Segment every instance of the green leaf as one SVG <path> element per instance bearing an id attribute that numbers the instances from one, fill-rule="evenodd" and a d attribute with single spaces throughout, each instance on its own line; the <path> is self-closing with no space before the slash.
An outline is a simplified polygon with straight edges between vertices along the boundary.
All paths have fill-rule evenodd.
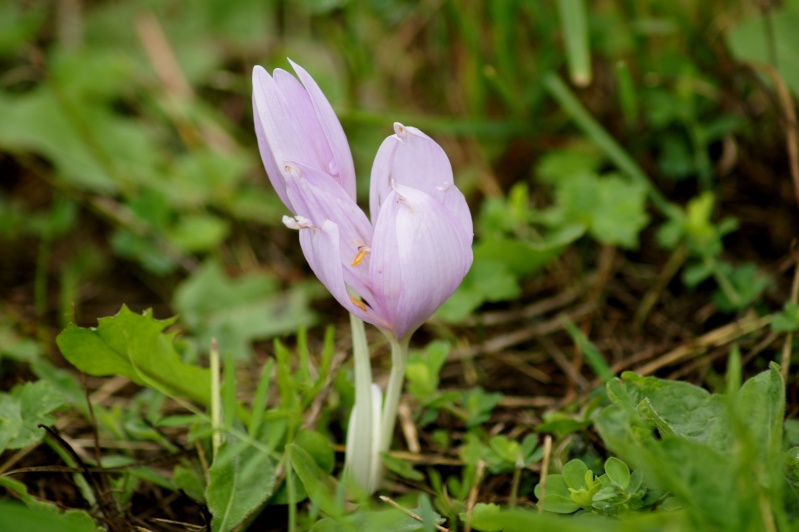
<path id="1" fill-rule="evenodd" d="M 553 474 L 546 477 L 546 492 L 543 500 L 541 499 L 542 491 L 542 486 L 540 483 L 536 485 L 534 492 L 539 501 L 539 506 L 543 507 L 545 511 L 556 513 L 573 513 L 581 508 L 571 497 L 570 489 L 563 475 Z"/>
<path id="2" fill-rule="evenodd" d="M 489 393 L 485 392 L 482 387 L 476 387 L 463 394 L 462 399 L 464 412 L 462 416 L 468 427 L 474 427 L 479 425 L 488 420 L 492 411 L 499 403 L 503 396 L 500 392 Z"/>
<path id="3" fill-rule="evenodd" d="M 665 380 L 652 377 L 642 377 L 631 372 L 626 372 L 622 375 L 627 392 L 644 418 L 656 423 L 662 434 L 673 434 L 703 443 L 721 451 L 726 450 L 730 444 L 730 436 L 726 422 L 726 408 L 723 396 L 711 394 L 705 390 L 686 382 Z"/>
<path id="4" fill-rule="evenodd" d="M 768 19 L 768 27 L 762 16 L 753 17 L 743 21 L 732 27 L 727 34 L 727 38 L 730 48 L 735 56 L 740 60 L 772 64 L 777 68 L 782 78 L 795 95 L 799 97 L 799 34 L 795 31 L 799 24 L 799 12 L 794 5 L 792 8 L 770 9 L 767 15 Z M 773 44 L 776 57 L 772 58 L 770 51 Z"/>
<path id="5" fill-rule="evenodd" d="M 200 343 L 209 345 L 211 338 L 217 338 L 221 351 L 233 353 L 237 359 L 249 359 L 252 341 L 266 339 L 282 334 L 296 331 L 298 327 L 311 325 L 314 320 L 313 315 L 309 309 L 307 292 L 300 287 L 281 293 L 278 280 L 264 274 L 249 274 L 236 278 L 228 277 L 216 261 L 207 261 L 176 289 L 173 303 L 185 322 L 195 333 Z"/>
<path id="6" fill-rule="evenodd" d="M 45 380 L 40 380 L 35 382 L 28 382 L 14 387 L 10 393 L 0 393 L 0 452 L 5 449 L 15 449 L 25 447 L 42 439 L 45 433 L 42 429 L 38 428 L 38 424 L 51 425 L 55 422 L 48 414 L 63 404 L 63 397 L 50 382 Z"/>
<path id="7" fill-rule="evenodd" d="M 514 238 L 489 238 L 480 240 L 474 247 L 475 263 L 482 261 L 491 261 L 503 263 L 509 272 L 519 277 L 532 275 L 558 256 L 571 244 L 583 235 L 585 230 L 580 221 L 570 219 L 558 226 L 557 230 L 546 235 L 542 241 L 536 242 Z"/>
<path id="8" fill-rule="evenodd" d="M 96 532 L 103 529 L 97 527 L 91 517 L 85 511 L 71 510 L 61 514 L 54 511 L 41 511 L 40 509 L 28 508 L 12 501 L 0 500 L 0 530 L 17 531 L 37 531 L 50 530 L 62 532 Z"/>
<path id="9" fill-rule="evenodd" d="M 425 401 L 435 396 L 439 386 L 439 373 L 450 351 L 450 347 L 448 343 L 440 341 L 430 342 L 424 351 L 414 350 L 410 353 L 406 367 L 406 377 L 408 381 L 408 391 L 416 398 Z"/>
<path id="10" fill-rule="evenodd" d="M 31 363 L 37 360 L 41 352 L 41 348 L 37 342 L 31 339 L 21 337 L 5 322 L 0 325 L 0 361 L 3 357 L 7 357 L 17 361 Z"/>
<path id="11" fill-rule="evenodd" d="M 605 471 L 609 478 L 615 485 L 623 490 L 626 490 L 630 482 L 630 471 L 628 466 L 620 460 L 614 457 L 610 457 L 605 463 Z"/>
<path id="12" fill-rule="evenodd" d="M 563 149 L 556 149 L 547 151 L 543 154 L 535 168 L 535 174 L 540 181 L 554 185 L 580 174 L 596 174 L 605 159 L 593 144 L 587 143 L 575 144 Z"/>
<path id="13" fill-rule="evenodd" d="M 569 489 L 577 490 L 591 487 L 586 484 L 586 473 L 590 472 L 585 463 L 578 459 L 574 459 L 565 464 L 562 471 L 564 480 Z"/>
<path id="14" fill-rule="evenodd" d="M 799 331 L 799 304 L 792 302 L 786 302 L 781 312 L 775 316 L 771 324 L 771 328 L 773 332 L 794 332 Z"/>
<path id="15" fill-rule="evenodd" d="M 410 462 L 397 457 L 392 456 L 383 452 L 381 455 L 384 465 L 387 469 L 400 477 L 418 482 L 424 481 L 425 477 L 421 472 L 416 470 Z"/>
<path id="16" fill-rule="evenodd" d="M 297 435 L 295 439 L 295 444 L 305 450 L 314 460 L 321 470 L 328 474 L 332 472 L 335 466 L 335 454 L 329 439 L 318 432 L 309 430 L 302 430 Z"/>
<path id="17" fill-rule="evenodd" d="M 201 472 L 192 467 L 185 467 L 182 465 L 177 465 L 173 471 L 172 479 L 175 486 L 180 489 L 183 489 L 188 496 L 197 501 L 205 501 L 205 480 Z"/>
<path id="18" fill-rule="evenodd" d="M 332 477 L 321 469 L 311 456 L 301 447 L 293 443 L 286 445 L 286 454 L 293 470 L 299 477 L 311 501 L 325 513 L 332 516 L 342 515 L 344 510 L 342 502 L 337 498 L 341 495 L 338 482 Z"/>
<path id="19" fill-rule="evenodd" d="M 96 526 L 94 521 L 88 513 L 82 510 L 68 510 L 62 513 L 56 504 L 40 500 L 29 493 L 27 486 L 23 483 L 0 475 L 0 486 L 16 494 L 24 504 L 24 506 L 16 502 L 0 500 L 0 530 L 7 531 L 24 531 L 53 530 L 69 532 L 97 532 L 104 529 Z"/>
<path id="20" fill-rule="evenodd" d="M 472 510 L 471 521 L 472 528 L 481 532 L 500 532 L 502 527 L 492 523 L 492 519 L 498 515 L 501 509 L 497 504 L 477 503 Z M 463 521 L 467 521 L 467 514 L 463 512 L 460 516 Z"/>
<path id="21" fill-rule="evenodd" d="M 783 422 L 785 415 L 785 385 L 778 367 L 773 362 L 769 369 L 747 380 L 738 392 L 736 399 L 737 407 L 736 412 L 740 415 L 752 437 L 758 453 L 763 463 L 767 463 L 770 458 L 779 455 L 782 447 L 783 431 Z"/>
<path id="22" fill-rule="evenodd" d="M 218 454 L 208 472 L 209 480 L 206 490 L 206 501 L 213 517 L 211 529 L 215 532 L 224 532 L 232 529 L 239 524 L 258 508 L 272 493 L 274 487 L 276 470 L 273 462 L 267 453 L 244 441 L 237 441 L 228 434 L 229 439 L 221 446 Z"/>
<path id="23" fill-rule="evenodd" d="M 209 252 L 218 247 L 228 235 L 230 225 L 226 221 L 216 216 L 208 215 L 187 215 L 181 217 L 176 225 L 167 230 L 167 236 L 176 246 L 180 250 L 185 253 Z"/>
<path id="24" fill-rule="evenodd" d="M 592 236 L 601 243 L 616 245 L 630 249 L 636 248 L 638 244 L 638 234 L 648 224 L 649 218 L 646 212 L 646 189 L 641 185 L 629 182 L 617 176 L 601 177 L 589 174 L 579 174 L 571 178 L 561 181 L 556 189 L 557 202 L 555 207 L 547 212 L 547 219 L 550 224 L 561 226 L 568 224 L 584 224 Z"/>
<path id="25" fill-rule="evenodd" d="M 771 283 L 770 277 L 761 275 L 756 265 L 752 263 L 747 263 L 734 267 L 728 263 L 719 261 L 718 265 L 719 273 L 727 278 L 738 298 L 734 300 L 726 291 L 719 289 L 714 294 L 713 300 L 721 312 L 735 312 L 746 308 L 752 304 Z"/>
<path id="26" fill-rule="evenodd" d="M 56 343 L 66 359 L 82 372 L 95 376 L 124 375 L 137 384 L 153 387 L 165 393 L 189 399 L 208 406 L 210 399 L 210 372 L 206 369 L 188 365 L 182 362 L 174 344 L 174 334 L 164 334 L 164 330 L 174 322 L 174 318 L 165 320 L 154 320 L 151 309 L 138 316 L 124 305 L 116 316 L 98 319 L 98 328 L 82 328 L 72 324 L 56 337 Z"/>

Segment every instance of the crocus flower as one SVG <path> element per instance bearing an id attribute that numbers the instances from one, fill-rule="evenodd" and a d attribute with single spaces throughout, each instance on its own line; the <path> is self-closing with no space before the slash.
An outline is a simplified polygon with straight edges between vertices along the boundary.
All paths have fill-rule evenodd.
<path id="1" fill-rule="evenodd" d="M 399 341 L 406 340 L 454 292 L 471 266 L 473 229 L 471 215 L 462 193 L 454 186 L 451 165 L 442 148 L 418 129 L 394 123 L 395 134 L 384 140 L 373 163 L 370 199 L 371 222 L 355 202 L 352 159 L 343 131 L 329 104 L 314 81 L 301 67 L 292 63 L 305 88 L 286 72 L 278 69 L 271 78 L 260 66 L 253 73 L 255 123 L 261 155 L 273 186 L 293 217 L 283 217 L 286 226 L 299 230 L 301 247 L 312 270 L 340 304 L 357 317 L 382 329 Z"/>
<path id="2" fill-rule="evenodd" d="M 271 77 L 260 65 L 255 67 L 253 73 L 253 101 L 255 129 L 262 160 L 273 187 L 285 205 L 294 212 L 286 193 L 285 161 L 293 161 L 321 171 L 337 182 L 354 201 L 356 193 L 354 164 L 345 134 L 330 104 L 312 77 L 300 66 L 290 61 L 302 84 L 293 76 L 284 70 L 276 69 Z"/>

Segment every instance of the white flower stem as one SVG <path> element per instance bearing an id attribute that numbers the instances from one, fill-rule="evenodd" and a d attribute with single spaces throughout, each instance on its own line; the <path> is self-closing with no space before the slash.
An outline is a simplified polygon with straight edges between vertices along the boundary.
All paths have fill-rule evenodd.
<path id="1" fill-rule="evenodd" d="M 409 338 L 399 341 L 389 336 L 390 344 L 391 342 L 392 365 L 383 409 L 380 452 L 387 452 L 390 448 L 395 427 L 399 403 L 404 381 L 405 370 L 407 359 Z"/>
<path id="2" fill-rule="evenodd" d="M 372 456 L 374 452 L 373 439 L 374 430 L 372 426 L 373 420 L 373 406 L 372 377 L 370 357 L 365 331 L 364 322 L 350 313 L 353 347 L 355 387 L 355 402 L 348 429 L 345 462 L 346 473 L 361 486 L 371 492 L 374 488 L 372 484 L 374 477 Z"/>

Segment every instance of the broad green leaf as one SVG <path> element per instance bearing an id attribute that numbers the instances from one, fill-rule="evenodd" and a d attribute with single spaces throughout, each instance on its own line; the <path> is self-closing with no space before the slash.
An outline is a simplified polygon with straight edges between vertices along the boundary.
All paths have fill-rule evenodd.
<path id="1" fill-rule="evenodd" d="M 173 469 L 172 480 L 176 487 L 185 491 L 188 496 L 197 501 L 205 501 L 205 480 L 201 472 L 192 467 L 186 467 L 182 465 L 178 465 Z"/>
<path id="2" fill-rule="evenodd" d="M 638 402 L 639 411 L 645 418 L 655 422 L 664 433 L 673 433 L 679 436 L 707 444 L 716 449 L 722 451 L 728 448 L 730 444 L 729 428 L 726 423 L 725 401 L 722 396 L 711 394 L 703 389 L 686 382 L 665 380 L 653 377 L 642 377 L 631 372 L 625 372 L 622 376 L 628 391 Z"/>
<path id="3" fill-rule="evenodd" d="M 510 272 L 517 276 L 528 276 L 538 271 L 564 251 L 571 244 L 583 235 L 585 230 L 580 221 L 575 219 L 561 225 L 559 229 L 549 234 L 540 242 L 536 242 L 514 238 L 494 238 L 484 239 L 477 243 L 474 248 L 475 263 L 482 261 L 495 261 L 503 263 Z"/>
<path id="4" fill-rule="evenodd" d="M 773 364 L 769 369 L 747 380 L 738 392 L 736 399 L 737 404 L 736 411 L 753 437 L 753 441 L 762 462 L 767 463 L 769 459 L 774 459 L 780 454 L 783 436 L 783 422 L 785 415 L 785 384 L 777 366 Z"/>
<path id="5" fill-rule="evenodd" d="M 332 473 L 335 466 L 335 456 L 333 448 L 329 439 L 318 432 L 309 430 L 301 430 L 295 438 L 295 444 L 304 449 L 314 460 L 321 470 L 328 474 Z"/>
<path id="6" fill-rule="evenodd" d="M 0 360 L 5 357 L 22 362 L 32 363 L 37 360 L 41 352 L 41 348 L 37 342 L 31 339 L 22 337 L 5 322 L 0 325 Z"/>
<path id="7" fill-rule="evenodd" d="M 56 511 L 43 511 L 39 509 L 28 508 L 18 503 L 6 500 L 0 500 L 0 530 L 15 531 L 40 531 L 49 530 L 61 532 L 96 532 L 103 529 L 96 526 L 93 519 L 84 511 L 72 510 L 62 513 L 56 513 Z"/>
<path id="8" fill-rule="evenodd" d="M 213 516 L 212 527 L 213 532 L 223 532 L 231 530 L 261 506 L 264 501 L 271 495 L 274 487 L 276 470 L 273 462 L 267 453 L 245 442 L 236 440 L 229 435 L 229 439 L 223 444 L 208 473 L 209 479 L 205 494 L 208 507 Z"/>
<path id="9" fill-rule="evenodd" d="M 163 392 L 192 400 L 207 406 L 210 400 L 210 374 L 207 369 L 184 364 L 174 346 L 174 334 L 164 334 L 164 330 L 174 322 L 174 318 L 165 320 L 155 320 L 150 309 L 141 315 L 135 314 L 124 305 L 116 316 L 98 319 L 98 328 L 83 328 L 73 325 L 68 326 L 56 339 L 56 343 L 66 359 L 82 372 L 96 376 L 123 375 L 138 384 L 153 387 Z"/>
<path id="10" fill-rule="evenodd" d="M 98 532 L 104 529 L 95 525 L 94 521 L 88 513 L 82 510 L 68 510 L 62 513 L 55 503 L 43 501 L 30 494 L 26 485 L 12 478 L 0 476 L 0 486 L 16 494 L 24 505 L 8 500 L 0 500 L 0 530 L 6 531 L 28 531 L 51 530 L 61 532 Z"/>
<path id="11" fill-rule="evenodd" d="M 562 226 L 568 224 L 582 224 L 586 226 L 590 234 L 601 243 L 615 245 L 634 250 L 638 245 L 638 234 L 650 222 L 646 210 L 646 201 L 647 191 L 644 186 L 627 181 L 617 176 L 600 177 L 589 174 L 579 174 L 562 182 L 556 187 L 557 205 L 547 213 L 548 222 L 556 226 Z"/>
<path id="12" fill-rule="evenodd" d="M 578 459 L 573 459 L 563 466 L 563 478 L 568 488 L 576 490 L 582 488 L 588 488 L 586 481 L 586 473 L 589 473 L 589 470 L 585 463 Z"/>
<path id="13" fill-rule="evenodd" d="M 539 500 L 539 505 L 543 507 L 546 511 L 556 513 L 572 513 L 581 508 L 572 498 L 569 487 L 563 475 L 551 474 L 546 477 L 546 493 L 543 493 L 542 487 L 540 483 L 536 485 L 534 491 L 535 495 Z M 545 499 L 541 500 L 542 493 Z"/>
<path id="14" fill-rule="evenodd" d="M 63 404 L 63 397 L 50 382 L 45 380 L 34 381 L 15 386 L 10 393 L 0 393 L 0 452 L 5 449 L 15 449 L 25 447 L 42 439 L 45 433 L 43 429 L 38 428 L 38 424 L 51 425 L 55 422 L 49 413 Z"/>
<path id="15" fill-rule="evenodd" d="M 771 64 L 777 68 L 784 81 L 797 97 L 799 94 L 799 33 L 795 32 L 799 24 L 799 10 L 795 7 L 782 9 L 768 10 L 768 25 L 761 15 L 745 20 L 732 27 L 727 34 L 728 43 L 734 55 L 740 60 Z M 771 57 L 772 42 L 776 57 Z"/>
<path id="16" fill-rule="evenodd" d="M 211 215 L 187 215 L 181 217 L 176 225 L 167 230 L 167 236 L 176 246 L 180 250 L 185 253 L 210 252 L 221 244 L 227 236 L 229 231 L 229 224 L 221 218 Z"/>
<path id="17" fill-rule="evenodd" d="M 624 490 L 626 490 L 630 482 L 630 471 L 628 466 L 620 460 L 614 457 L 610 457 L 605 463 L 605 471 L 609 478 L 615 485 Z"/>
<path id="18" fill-rule="evenodd" d="M 777 332 L 795 332 L 799 331 L 799 304 L 792 302 L 787 302 L 780 313 L 775 316 L 771 324 L 772 331 Z"/>
<path id="19" fill-rule="evenodd" d="M 174 298 L 174 305 L 187 325 L 195 332 L 199 342 L 208 346 L 212 337 L 216 338 L 222 351 L 233 353 L 238 360 L 250 357 L 252 341 L 266 339 L 282 334 L 296 331 L 298 327 L 312 325 L 314 318 L 309 308 L 307 292 L 301 287 L 281 293 L 278 280 L 264 274 L 250 274 L 235 278 L 228 277 L 216 261 L 207 261 L 177 288 Z"/>
<path id="20" fill-rule="evenodd" d="M 566 148 L 550 150 L 543 154 L 535 168 L 536 175 L 541 181 L 554 185 L 580 174 L 595 174 L 603 163 L 604 157 L 594 145 L 589 143 L 573 144 Z"/>
<path id="21" fill-rule="evenodd" d="M 311 501 L 325 513 L 332 516 L 342 515 L 344 511 L 342 503 L 337 498 L 341 495 L 338 482 L 332 477 L 321 469 L 310 454 L 301 447 L 293 443 L 286 446 L 286 453 L 293 469 L 300 479 Z"/>

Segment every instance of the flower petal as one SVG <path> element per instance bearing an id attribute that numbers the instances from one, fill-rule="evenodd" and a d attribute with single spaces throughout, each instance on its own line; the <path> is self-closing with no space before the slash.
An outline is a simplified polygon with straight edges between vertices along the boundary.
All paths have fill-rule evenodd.
<path id="1" fill-rule="evenodd" d="M 385 321 L 369 309 L 355 303 L 351 298 L 344 280 L 344 271 L 342 267 L 342 258 L 340 254 L 339 233 L 338 228 L 334 222 L 327 220 L 318 228 L 305 225 L 300 228 L 300 243 L 306 259 L 314 273 L 341 305 L 357 317 L 379 327 L 386 327 Z"/>
<path id="2" fill-rule="evenodd" d="M 373 222 L 376 221 L 378 212 L 390 190 L 392 179 L 396 184 L 412 187 L 432 195 L 435 187 L 445 187 L 453 184 L 453 174 L 450 162 L 444 151 L 435 141 L 415 127 L 406 127 L 399 123 L 394 123 L 395 134 L 387 138 L 379 149 L 372 168 L 370 198 L 370 209 Z"/>
<path id="3" fill-rule="evenodd" d="M 334 163 L 334 167 L 329 165 L 327 173 L 334 176 L 352 199 L 356 200 L 356 178 L 353 160 L 347 139 L 341 124 L 329 102 L 313 78 L 300 66 L 289 59 L 290 63 L 305 87 L 315 110 L 318 119 L 331 150 Z"/>
<path id="4" fill-rule="evenodd" d="M 288 159 L 298 161 L 330 174 L 329 167 L 330 163 L 333 159 L 331 148 L 308 93 L 299 81 L 287 71 L 280 69 L 274 69 L 273 78 L 281 93 L 289 110 L 298 135 L 296 140 L 302 144 L 306 153 L 314 155 L 306 159 L 300 159 L 287 155 Z"/>
<path id="5" fill-rule="evenodd" d="M 292 213 L 294 210 L 286 194 L 286 184 L 281 172 L 278 168 L 273 152 L 263 128 L 254 92 L 253 97 L 254 121 L 255 128 L 258 146 L 262 161 L 268 177 L 280 199 Z"/>
<path id="6" fill-rule="evenodd" d="M 338 183 L 319 170 L 296 163 L 288 163 L 294 166 L 287 181 L 287 195 L 299 214 L 310 219 L 315 226 L 320 227 L 326 219 L 336 223 L 340 238 L 340 259 L 343 263 L 345 282 L 370 304 L 373 297 L 369 284 L 369 264 L 371 260 L 370 253 L 363 250 L 370 250 L 373 228 L 363 212 Z"/>
<path id="7" fill-rule="evenodd" d="M 271 166 L 269 157 L 261 154 L 268 171 L 277 169 L 279 175 L 269 175 L 273 185 L 281 175 L 285 178 L 284 166 L 286 161 L 298 161 L 308 165 L 326 170 L 331 157 L 326 138 L 317 118 L 311 111 L 308 95 L 298 82 L 292 83 L 285 78 L 291 76 L 283 71 L 276 71 L 276 76 L 281 80 L 280 84 L 261 67 L 256 66 L 253 71 L 253 96 L 256 119 L 261 129 L 261 134 L 270 150 L 275 164 Z M 286 188 L 279 185 L 275 187 L 280 195 L 280 188 Z M 292 205 L 286 204 L 291 209 Z"/>
<path id="8" fill-rule="evenodd" d="M 381 206 L 392 190 L 391 185 L 393 167 L 396 149 L 399 144 L 395 136 L 389 136 L 383 142 L 379 148 L 372 165 L 370 187 L 370 215 L 373 225 L 377 222 L 379 211 Z"/>
<path id="9" fill-rule="evenodd" d="M 396 185 L 383 204 L 376 225 L 372 245 L 373 258 L 370 267 L 371 283 L 378 300 L 377 305 L 385 314 L 396 337 L 402 339 L 417 329 L 457 288 L 470 267 L 473 259 L 471 241 L 464 238 L 461 223 L 431 195 L 411 187 Z"/>

